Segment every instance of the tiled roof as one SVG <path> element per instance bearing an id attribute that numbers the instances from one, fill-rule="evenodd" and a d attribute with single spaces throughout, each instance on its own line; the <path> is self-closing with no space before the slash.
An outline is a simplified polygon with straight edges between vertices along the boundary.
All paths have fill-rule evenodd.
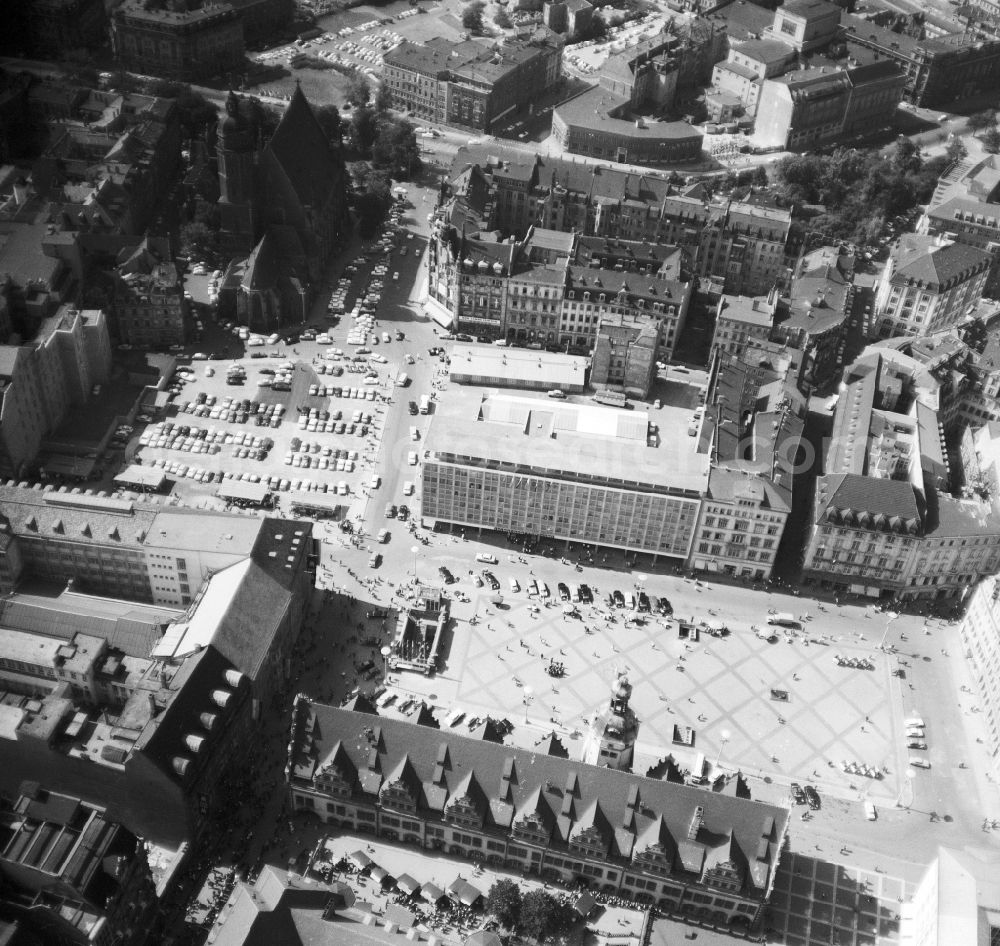
<path id="1" fill-rule="evenodd" d="M 46 496 L 53 495 L 69 498 L 72 494 L 61 494 L 54 490 L 44 491 L 26 487 L 2 485 L 0 489 L 0 514 L 7 518 L 14 533 L 29 538 L 37 536 L 58 537 L 61 541 L 81 543 L 87 545 L 97 542 L 115 547 L 140 548 L 157 515 L 158 509 L 133 505 L 129 503 L 113 508 L 87 504 L 92 497 L 82 493 L 79 506 L 46 502 Z"/>
<path id="2" fill-rule="evenodd" d="M 830 474 L 818 477 L 815 516 L 817 523 L 827 517 L 828 511 L 834 510 L 840 513 L 849 511 L 855 514 L 855 523 L 857 514 L 866 513 L 871 517 L 882 516 L 889 528 L 895 520 L 899 527 L 893 531 L 912 531 L 915 535 L 920 526 L 920 514 L 913 488 L 909 482 L 851 474 Z M 869 528 L 875 529 L 874 521 Z"/>
<path id="3" fill-rule="evenodd" d="M 296 705 L 299 733 L 310 732 L 292 745 L 293 765 L 302 757 L 324 758 L 339 741 L 351 761 L 346 774 L 357 797 L 361 791 L 359 780 L 367 783 L 366 795 L 375 796 L 386 774 L 394 771 L 404 756 L 424 790 L 423 798 L 436 798 L 435 809 L 422 812 L 433 820 L 474 781 L 490 803 L 481 809 L 484 830 L 506 833 L 515 824 L 537 812 L 553 844 L 561 844 L 583 829 L 593 828 L 612 857 L 630 858 L 635 839 L 644 835 L 650 823 L 662 821 L 661 834 L 678 847 L 684 844 L 703 857 L 725 836 L 739 848 L 738 863 L 747 865 L 745 895 L 763 898 L 777 862 L 788 819 L 788 809 L 489 742 L 472 739 L 447 730 L 434 730 L 389 718 L 381 718 L 374 728 L 372 717 L 301 699 Z M 637 799 L 630 808 L 630 789 L 637 789 Z M 495 800 L 510 801 L 510 805 L 492 805 Z M 630 825 L 628 830 L 612 831 L 620 825 Z M 351 777 L 351 767 L 358 772 L 358 781 Z M 445 751 L 446 764 L 437 763 Z"/>
<path id="4" fill-rule="evenodd" d="M 586 266 L 573 265 L 569 267 L 569 287 L 600 293 L 615 294 L 623 291 L 632 296 L 639 296 L 665 302 L 682 300 L 689 284 L 673 279 L 662 277 L 655 273 L 649 274 L 629 272 L 619 272 L 613 269 L 603 269 Z"/>
<path id="5" fill-rule="evenodd" d="M 898 263 L 893 277 L 917 280 L 928 286 L 945 286 L 954 280 L 967 278 L 971 273 L 988 265 L 991 260 L 990 254 L 973 246 L 958 242 L 943 246 L 937 245 L 934 238 L 918 234 L 904 234 L 893 251 Z"/>

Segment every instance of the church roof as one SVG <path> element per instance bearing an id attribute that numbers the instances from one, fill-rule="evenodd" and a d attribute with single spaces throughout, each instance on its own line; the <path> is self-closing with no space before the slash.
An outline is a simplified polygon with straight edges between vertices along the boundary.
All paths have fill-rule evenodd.
<path id="1" fill-rule="evenodd" d="M 274 241 L 267 231 L 247 259 L 241 288 L 250 291 L 260 291 L 276 287 L 279 270 Z"/>
<path id="2" fill-rule="evenodd" d="M 267 149 L 283 171 L 302 204 L 318 208 L 325 203 L 331 180 L 337 175 L 337 159 L 301 88 L 297 86 L 286 110 L 268 145 Z"/>

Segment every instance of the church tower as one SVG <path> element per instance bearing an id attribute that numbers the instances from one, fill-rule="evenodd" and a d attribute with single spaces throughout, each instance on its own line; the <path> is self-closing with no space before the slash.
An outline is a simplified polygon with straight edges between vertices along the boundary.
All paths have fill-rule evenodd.
<path id="1" fill-rule="evenodd" d="M 609 703 L 604 712 L 595 716 L 586 735 L 582 752 L 582 761 L 590 764 L 623 770 L 631 770 L 639 725 L 634 712 L 628 704 L 633 690 L 625 672 L 618 672 L 612 684 Z"/>
<path id="2" fill-rule="evenodd" d="M 240 111 L 240 101 L 231 90 L 226 103 L 226 116 L 218 123 L 217 152 L 220 192 L 220 236 L 223 250 L 234 256 L 244 256 L 250 253 L 256 243 L 255 182 L 255 130 L 252 124 Z"/>

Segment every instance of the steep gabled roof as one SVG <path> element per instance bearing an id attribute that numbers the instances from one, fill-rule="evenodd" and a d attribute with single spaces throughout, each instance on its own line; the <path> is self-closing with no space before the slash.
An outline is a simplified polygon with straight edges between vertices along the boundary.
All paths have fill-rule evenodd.
<path id="1" fill-rule="evenodd" d="M 274 242 L 268 230 L 247 259 L 241 287 L 249 291 L 264 291 L 276 287 L 279 271 L 279 266 Z"/>
<path id="2" fill-rule="evenodd" d="M 338 161 L 301 88 L 297 85 L 287 108 L 266 148 L 284 172 L 302 204 L 319 208 L 325 201 L 330 182 L 338 172 Z"/>
<path id="3" fill-rule="evenodd" d="M 405 757 L 426 789 L 428 783 L 446 787 L 451 798 L 478 797 L 484 830 L 506 827 L 507 808 L 497 812 L 492 803 L 502 794 L 515 812 L 513 826 L 538 814 L 546 836 L 564 842 L 596 827 L 609 847 L 609 856 L 629 856 L 633 837 L 642 837 L 651 821 L 663 818 L 653 834 L 687 839 L 686 862 L 696 868 L 718 859 L 708 850 L 731 838 L 742 857 L 740 864 L 755 864 L 746 893 L 761 898 L 778 858 L 788 818 L 787 810 L 758 802 L 545 755 L 538 752 L 468 738 L 452 731 L 436 731 L 388 717 L 378 720 L 378 741 L 371 739 L 372 719 L 301 698 L 297 703 L 297 719 L 311 712 L 318 720 L 311 737 L 332 746 L 339 739 L 353 759 L 360 778 L 353 792 L 358 799 L 378 788 L 377 771 L 394 772 Z M 293 773 L 292 785 L 313 787 L 310 779 Z M 437 809 L 428 804 L 424 809 L 430 817 Z M 322 744 L 315 751 L 324 756 Z"/>

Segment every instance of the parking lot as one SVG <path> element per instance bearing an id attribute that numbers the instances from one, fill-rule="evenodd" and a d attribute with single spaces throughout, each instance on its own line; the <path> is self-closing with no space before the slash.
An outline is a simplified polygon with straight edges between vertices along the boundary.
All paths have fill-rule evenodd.
<path id="1" fill-rule="evenodd" d="M 285 338 L 255 336 L 245 328 L 214 322 L 210 275 L 190 276 L 188 290 L 199 308 L 204 333 L 182 359 L 170 389 L 173 399 L 163 418 L 146 418 L 135 429 L 124 460 L 164 472 L 169 497 L 185 504 L 217 508 L 225 506 L 234 483 L 264 484 L 271 494 L 269 504 L 287 514 L 313 497 L 317 509 L 361 523 L 372 491 L 386 414 L 405 368 L 414 376 L 420 371 L 408 330 L 414 318 L 409 297 L 418 270 L 421 223 L 406 210 L 406 191 L 402 189 L 383 233 L 352 258 L 340 259 L 331 267 L 326 292 L 317 302 L 314 322 L 286 332 Z"/>
<path id="2" fill-rule="evenodd" d="M 186 377 L 168 418 L 148 425 L 137 435 L 131 456 L 145 466 L 164 470 L 171 493 L 193 504 L 225 505 L 214 499 L 221 487 L 237 479 L 253 483 L 268 482 L 280 508 L 284 494 L 304 492 L 335 493 L 347 504 L 365 495 L 373 453 L 377 448 L 385 391 L 392 382 L 386 365 L 364 369 L 376 372 L 377 385 L 361 385 L 358 374 L 345 374 L 343 363 L 317 359 L 315 363 L 289 360 L 280 354 L 245 362 L 246 382 L 233 385 L 226 373 L 227 362 L 196 362 L 179 377 Z M 286 365 L 291 373 L 290 391 L 275 391 L 269 380 Z M 339 378 L 325 373 L 339 368 Z"/>

